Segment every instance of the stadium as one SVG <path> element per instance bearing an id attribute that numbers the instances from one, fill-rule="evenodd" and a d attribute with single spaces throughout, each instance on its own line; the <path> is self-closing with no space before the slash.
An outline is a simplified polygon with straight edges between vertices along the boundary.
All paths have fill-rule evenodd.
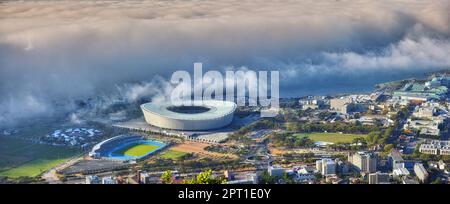
<path id="1" fill-rule="evenodd" d="M 128 160 L 134 160 L 143 158 L 165 147 L 167 145 L 159 141 L 147 140 L 141 136 L 135 135 L 120 135 L 103 141 L 99 143 L 94 146 L 89 154 L 90 157 L 100 159 L 104 159 L 119 160 L 123 161 Z"/>
<path id="2" fill-rule="evenodd" d="M 202 130 L 208 130 L 217 129 L 228 125 L 232 122 L 236 106 L 234 102 L 214 100 L 205 100 L 200 102 L 194 101 L 191 106 L 175 106 L 167 104 L 151 103 L 142 104 L 141 108 L 143 112 L 145 120 L 148 124 L 161 128 L 175 130 L 195 131 Z"/>

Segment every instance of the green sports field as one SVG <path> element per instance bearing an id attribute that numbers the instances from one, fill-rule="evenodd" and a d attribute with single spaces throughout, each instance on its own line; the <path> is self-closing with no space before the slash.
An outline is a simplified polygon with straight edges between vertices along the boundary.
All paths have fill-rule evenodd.
<path id="1" fill-rule="evenodd" d="M 131 145 L 118 150 L 113 154 L 122 154 L 128 156 L 138 157 L 143 156 L 149 152 L 150 152 L 158 148 L 158 146 L 157 145 L 145 144 L 140 144 L 136 145 Z"/>
<path id="2" fill-rule="evenodd" d="M 34 143 L 28 140 L 12 138 L 0 137 L 0 176 L 12 178 L 25 177 L 33 177 L 38 176 L 42 173 L 79 154 L 80 153 L 76 150 L 68 148 Z"/>
<path id="3" fill-rule="evenodd" d="M 301 137 L 307 137 L 314 141 L 330 142 L 335 143 L 348 143 L 352 142 L 355 138 L 366 138 L 367 134 L 350 134 L 330 133 L 297 133 L 296 136 Z"/>
<path id="4" fill-rule="evenodd" d="M 170 159 L 177 159 L 187 154 L 186 152 L 177 151 L 173 150 L 168 150 L 161 154 L 161 158 Z"/>

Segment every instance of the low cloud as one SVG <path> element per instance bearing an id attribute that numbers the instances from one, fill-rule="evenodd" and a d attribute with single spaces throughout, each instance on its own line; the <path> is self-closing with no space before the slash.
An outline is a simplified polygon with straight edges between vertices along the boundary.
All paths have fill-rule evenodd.
<path id="1" fill-rule="evenodd" d="M 450 2 L 446 0 L 424 1 L 420 0 L 398 1 L 345 0 L 333 1 L 326 0 L 286 1 L 141 1 L 137 2 L 89 1 L 13 1 L 0 3 L 0 95 L 0 123 L 5 124 L 35 117 L 73 111 L 76 106 L 75 100 L 94 100 L 99 110 L 122 100 L 128 103 L 134 103 L 144 97 L 152 98 L 156 101 L 164 101 L 171 87 L 166 83 L 173 71 L 182 69 L 192 71 L 193 62 L 203 62 L 205 71 L 212 69 L 224 71 L 229 67 L 247 67 L 253 70 L 279 70 L 281 78 L 281 95 L 288 96 L 317 93 L 328 93 L 362 87 L 369 88 L 376 83 L 449 67 L 450 29 Z"/>

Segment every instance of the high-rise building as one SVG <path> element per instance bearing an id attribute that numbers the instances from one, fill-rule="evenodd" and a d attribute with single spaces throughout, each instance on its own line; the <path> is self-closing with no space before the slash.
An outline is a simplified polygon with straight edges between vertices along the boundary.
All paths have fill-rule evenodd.
<path id="1" fill-rule="evenodd" d="M 370 152 L 356 152 L 358 153 L 350 154 L 348 156 L 348 162 L 352 164 L 359 172 L 366 173 L 375 173 L 377 170 L 377 158 L 375 154 Z"/>
<path id="2" fill-rule="evenodd" d="M 388 161 L 389 165 L 392 170 L 400 168 L 404 168 L 405 167 L 404 160 L 399 152 L 395 150 L 394 150 L 389 154 L 388 159 Z"/>
<path id="3" fill-rule="evenodd" d="M 333 175 L 336 174 L 336 166 L 335 162 L 331 159 L 321 159 L 316 161 L 316 167 L 319 173 L 320 173 L 325 176 L 329 175 Z"/>
<path id="4" fill-rule="evenodd" d="M 349 173 L 349 166 L 348 164 L 344 162 L 339 159 L 335 159 L 336 166 L 336 170 L 337 174 L 344 175 Z"/>
<path id="5" fill-rule="evenodd" d="M 389 174 L 387 173 L 375 172 L 377 173 L 372 173 L 368 175 L 369 184 L 388 184 L 389 182 Z"/>

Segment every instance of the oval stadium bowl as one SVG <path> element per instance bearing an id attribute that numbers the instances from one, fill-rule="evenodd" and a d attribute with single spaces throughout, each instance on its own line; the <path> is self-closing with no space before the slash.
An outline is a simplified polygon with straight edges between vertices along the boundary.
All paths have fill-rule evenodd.
<path id="1" fill-rule="evenodd" d="M 232 121 L 237 106 L 234 102 L 214 100 L 205 100 L 203 101 L 192 101 L 194 105 L 184 106 L 174 106 L 168 103 L 164 104 L 160 103 L 150 103 L 142 104 L 141 106 L 146 122 L 151 125 L 165 129 L 180 130 L 188 130 L 192 131 L 217 129 L 229 125 Z"/>

